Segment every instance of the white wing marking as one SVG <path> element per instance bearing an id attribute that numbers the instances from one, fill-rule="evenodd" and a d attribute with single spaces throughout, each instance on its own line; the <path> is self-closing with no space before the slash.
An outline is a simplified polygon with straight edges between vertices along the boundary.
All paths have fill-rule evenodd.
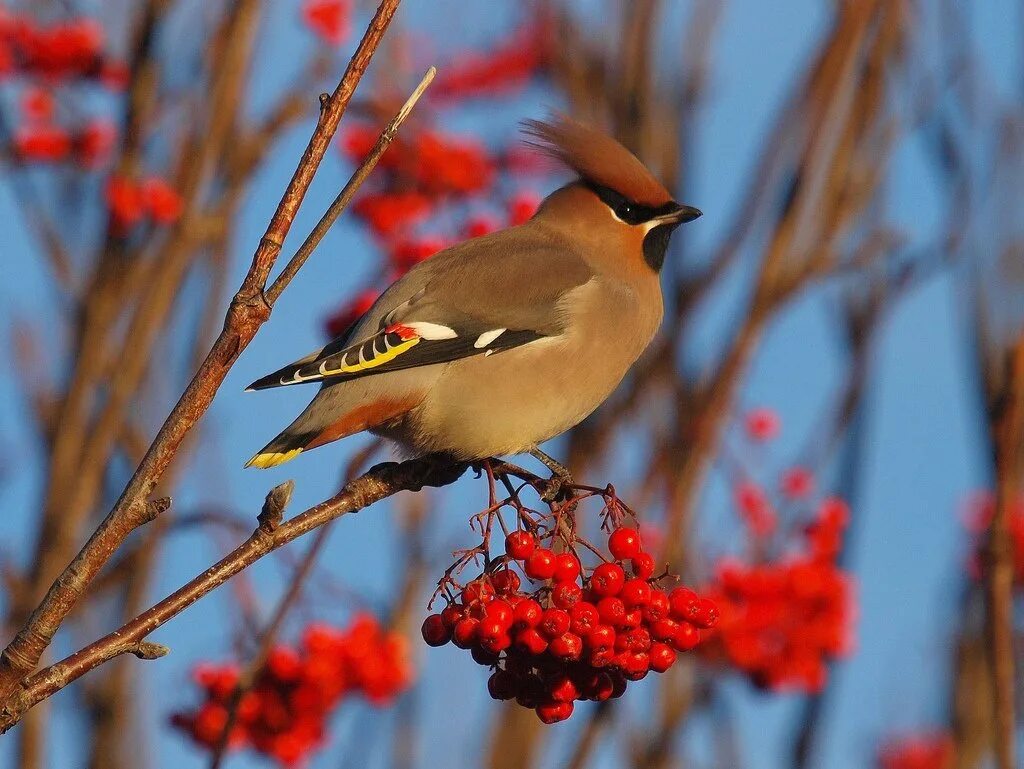
<path id="1" fill-rule="evenodd" d="M 403 324 L 417 333 L 417 335 L 423 339 L 430 341 L 456 338 L 457 334 L 454 330 L 444 325 L 427 322 L 412 322 Z"/>
<path id="2" fill-rule="evenodd" d="M 506 328 L 500 328 L 482 333 L 474 343 L 474 348 L 480 349 L 488 346 L 507 330 Z"/>

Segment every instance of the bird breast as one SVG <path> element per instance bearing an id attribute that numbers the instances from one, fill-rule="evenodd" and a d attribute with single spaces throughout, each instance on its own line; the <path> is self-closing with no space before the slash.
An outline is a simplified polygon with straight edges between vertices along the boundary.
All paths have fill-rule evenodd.
<path id="1" fill-rule="evenodd" d="M 660 291 L 654 300 L 640 296 L 634 287 L 596 277 L 566 294 L 559 303 L 565 320 L 563 333 L 489 356 L 476 356 L 448 363 L 418 408 L 390 434 L 415 453 L 446 451 L 466 459 L 520 453 L 567 430 L 582 421 L 610 395 L 653 337 L 661 318 Z"/>

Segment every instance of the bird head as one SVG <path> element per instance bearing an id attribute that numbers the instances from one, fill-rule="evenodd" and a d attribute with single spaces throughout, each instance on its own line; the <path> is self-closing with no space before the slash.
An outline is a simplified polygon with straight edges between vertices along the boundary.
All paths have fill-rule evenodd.
<path id="1" fill-rule="evenodd" d="M 566 198 L 565 214 L 573 224 L 604 237 L 608 235 L 640 244 L 643 261 L 655 272 L 661 269 L 672 232 L 681 224 L 699 218 L 703 212 L 691 206 L 679 204 L 637 157 L 609 135 L 565 117 L 559 117 L 549 122 L 533 120 L 525 121 L 524 130 L 531 138 L 530 144 L 578 174 L 579 178 L 575 183 L 554 193 L 548 200 L 558 202 L 559 198 Z"/>

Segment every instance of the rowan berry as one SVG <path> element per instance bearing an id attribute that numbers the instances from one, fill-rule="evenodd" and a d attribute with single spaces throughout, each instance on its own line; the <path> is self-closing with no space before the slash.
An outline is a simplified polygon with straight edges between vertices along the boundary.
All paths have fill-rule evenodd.
<path id="1" fill-rule="evenodd" d="M 429 645 L 434 647 L 446 645 L 451 639 L 451 631 L 440 614 L 431 614 L 424 621 L 421 627 L 421 631 L 424 641 Z"/>
<path id="2" fill-rule="evenodd" d="M 527 531 L 518 530 L 510 533 L 505 540 L 505 553 L 516 560 L 525 560 L 537 547 L 537 540 L 535 536 Z"/>
<path id="3" fill-rule="evenodd" d="M 552 601 L 555 606 L 564 609 L 568 609 L 580 601 L 582 594 L 582 589 L 578 584 L 571 582 L 556 582 L 551 592 Z"/>
<path id="4" fill-rule="evenodd" d="M 496 700 L 509 700 L 515 698 L 519 687 L 519 683 L 515 675 L 503 670 L 495 670 L 488 679 L 488 692 L 491 697 Z"/>
<path id="5" fill-rule="evenodd" d="M 554 575 L 556 567 L 555 555 L 551 550 L 544 548 L 540 548 L 533 551 L 526 560 L 524 566 L 524 570 L 529 578 L 540 580 L 545 580 L 549 579 Z"/>
<path id="6" fill-rule="evenodd" d="M 568 631 L 571 623 L 570 616 L 565 610 L 558 608 L 550 608 L 544 611 L 543 616 L 539 625 L 539 630 L 549 639 L 555 639 Z"/>
<path id="7" fill-rule="evenodd" d="M 460 648 L 465 649 L 470 649 L 477 639 L 479 620 L 467 617 L 460 620 L 456 624 L 453 630 L 452 637 L 453 643 Z"/>
<path id="8" fill-rule="evenodd" d="M 675 650 L 665 643 L 656 642 L 651 645 L 649 652 L 649 656 L 650 668 L 656 672 L 662 673 L 669 669 L 675 663 L 677 656 Z"/>
<path id="9" fill-rule="evenodd" d="M 521 588 L 521 579 L 517 573 L 509 569 L 501 569 L 491 573 L 491 583 L 495 591 L 499 594 L 503 595 L 516 592 Z"/>
<path id="10" fill-rule="evenodd" d="M 597 626 L 600 621 L 600 615 L 597 608 L 592 604 L 584 602 L 578 602 L 569 609 L 571 623 L 570 630 L 578 635 L 585 638 Z"/>
<path id="11" fill-rule="evenodd" d="M 641 551 L 641 544 L 639 532 L 633 529 L 627 528 L 619 528 L 612 532 L 608 540 L 609 551 L 616 560 L 628 560 L 638 555 Z"/>
<path id="12" fill-rule="evenodd" d="M 557 582 L 575 582 L 579 577 L 581 573 L 581 566 L 578 558 L 573 553 L 561 553 L 556 556 L 556 564 L 553 579 Z"/>
<path id="13" fill-rule="evenodd" d="M 634 575 L 638 578 L 646 580 L 651 578 L 654 574 L 656 568 L 656 564 L 654 556 L 646 552 L 641 552 L 631 558 L 630 562 Z"/>
<path id="14" fill-rule="evenodd" d="M 619 625 L 623 620 L 627 611 L 624 603 L 621 599 L 611 596 L 607 596 L 599 600 L 596 606 L 598 611 L 601 622 L 614 627 Z"/>
<path id="15" fill-rule="evenodd" d="M 517 604 L 513 612 L 513 623 L 515 627 L 520 629 L 536 627 L 540 622 L 543 615 L 543 610 L 538 602 L 532 599 L 524 599 Z"/>
<path id="16" fill-rule="evenodd" d="M 569 632 L 567 632 L 556 638 L 552 639 L 549 645 L 549 650 L 552 655 L 557 658 L 570 661 L 578 660 L 582 654 L 583 648 L 583 643 L 581 637 Z"/>
<path id="17" fill-rule="evenodd" d="M 626 606 L 632 608 L 645 606 L 650 602 L 651 596 L 651 586 L 644 580 L 635 578 L 626 581 L 619 592 L 619 596 Z"/>
<path id="18" fill-rule="evenodd" d="M 602 563 L 592 572 L 590 585 L 592 590 L 600 596 L 616 596 L 620 591 L 625 581 L 625 575 L 622 567 L 614 563 Z"/>
<path id="19" fill-rule="evenodd" d="M 574 707 L 572 702 L 559 702 L 557 703 L 547 703 L 536 706 L 536 711 L 541 721 L 546 724 L 551 724 L 566 720 L 572 715 Z"/>

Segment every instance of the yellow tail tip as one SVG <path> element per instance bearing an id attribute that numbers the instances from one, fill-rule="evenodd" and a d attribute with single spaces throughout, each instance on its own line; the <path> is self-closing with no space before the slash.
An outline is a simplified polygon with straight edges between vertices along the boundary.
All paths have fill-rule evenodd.
<path id="1" fill-rule="evenodd" d="M 283 452 L 260 453 L 251 458 L 245 465 L 246 468 L 251 467 L 266 469 L 280 465 L 289 461 L 302 452 L 303 448 L 298 448 Z"/>

